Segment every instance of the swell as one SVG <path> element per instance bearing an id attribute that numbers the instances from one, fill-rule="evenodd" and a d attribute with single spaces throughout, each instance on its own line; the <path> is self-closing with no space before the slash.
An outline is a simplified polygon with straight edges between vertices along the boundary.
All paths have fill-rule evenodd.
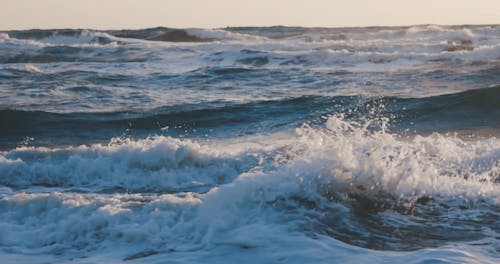
<path id="1" fill-rule="evenodd" d="M 145 50 L 139 49 L 130 49 L 119 46 L 104 50 L 99 50 L 99 48 L 86 46 L 71 46 L 64 44 L 45 46 L 35 50 L 24 49 L 26 50 L 18 49 L 13 51 L 8 49 L 4 54 L 0 55 L 0 63 L 36 63 L 89 62 L 105 62 L 109 63 L 118 62 L 144 62 L 151 58 L 151 53 Z"/>
<path id="2" fill-rule="evenodd" d="M 153 133 L 177 136 L 189 133 L 202 136 L 208 133 L 231 133 L 232 135 L 254 133 L 261 131 L 267 132 L 285 127 L 296 126 L 313 116 L 311 112 L 315 109 L 326 109 L 330 104 L 329 98 L 315 97 L 300 97 L 290 99 L 271 101 L 265 101 L 242 104 L 237 104 L 225 102 L 215 102 L 200 104 L 190 104 L 164 107 L 142 112 L 79 113 L 54 113 L 39 111 L 9 110 L 0 110 L 0 121 L 5 128 L 0 130 L 2 148 L 8 148 L 20 143 L 26 138 L 35 138 L 38 143 L 51 142 L 51 144 L 64 144 L 87 143 L 93 141 L 106 140 L 128 130 L 132 135 L 143 136 Z"/>
<path id="3" fill-rule="evenodd" d="M 176 136 L 188 133 L 194 136 L 201 136 L 209 133 L 214 137 L 220 132 L 222 137 L 229 134 L 233 136 L 269 132 L 296 127 L 305 122 L 314 123 L 322 122 L 321 116 L 342 113 L 352 120 L 379 117 L 391 118 L 391 127 L 396 130 L 411 129 L 417 132 L 443 132 L 481 128 L 491 129 L 490 132 L 497 133 L 500 126 L 500 85 L 488 88 L 468 91 L 459 93 L 420 98 L 408 98 L 386 97 L 368 98 L 360 96 L 339 96 L 333 97 L 307 96 L 277 100 L 259 101 L 241 104 L 219 101 L 205 103 L 168 106 L 154 109 L 134 112 L 127 111 L 100 113 L 57 113 L 6 109 L 0 111 L 0 122 L 4 128 L 0 130 L 1 148 L 9 148 L 28 138 L 34 137 L 40 143 L 45 141 L 64 144 L 73 144 L 75 140 L 85 143 L 91 140 L 106 140 L 128 130 L 139 136 L 157 133 Z"/>
<path id="4" fill-rule="evenodd" d="M 387 109 L 380 111 L 385 115 L 389 115 L 388 110 L 391 115 L 396 117 L 398 123 L 407 127 L 411 125 L 413 129 L 417 128 L 421 131 L 440 132 L 484 127 L 498 130 L 500 127 L 500 86 L 495 86 L 483 89 L 471 90 L 459 93 L 423 98 L 398 99 L 394 98 L 383 98 L 374 102 L 375 105 L 379 104 L 383 105 L 387 104 Z"/>
<path id="5" fill-rule="evenodd" d="M 186 30 L 182 29 L 178 29 L 162 27 L 155 27 L 157 28 L 152 28 L 137 30 L 128 30 L 106 31 L 111 35 L 122 38 L 129 38 L 147 40 L 155 41 L 178 42 L 202 42 L 211 41 L 214 39 L 208 38 L 204 38 L 197 36 L 189 34 Z"/>
<path id="6" fill-rule="evenodd" d="M 391 96 L 370 98 L 359 97 L 347 97 L 334 101 L 337 107 L 338 113 L 343 114 L 348 120 L 363 121 L 384 118 L 390 121 L 389 125 L 393 132 L 412 131 L 416 133 L 449 132 L 470 132 L 487 133 L 483 136 L 498 136 L 500 132 L 500 86 L 493 86 L 488 88 L 469 90 L 461 92 L 427 97 L 409 98 L 403 98 Z M 346 104 L 338 107 L 338 102 Z"/>

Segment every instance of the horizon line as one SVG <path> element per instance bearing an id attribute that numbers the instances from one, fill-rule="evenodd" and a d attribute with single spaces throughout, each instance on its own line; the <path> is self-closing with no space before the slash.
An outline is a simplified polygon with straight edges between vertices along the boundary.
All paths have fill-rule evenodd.
<path id="1" fill-rule="evenodd" d="M 185 29 L 201 29 L 212 30 L 232 28 L 276 28 L 280 27 L 287 28 L 300 28 L 323 29 L 338 29 L 371 28 L 405 28 L 414 27 L 431 26 L 454 27 L 461 27 L 474 26 L 478 27 L 485 26 L 500 26 L 500 23 L 481 23 L 447 24 L 425 23 L 420 24 L 413 24 L 391 25 L 377 25 L 355 26 L 306 26 L 292 25 L 278 24 L 265 26 L 245 25 L 232 26 L 212 27 L 173 27 L 162 25 L 146 27 L 118 28 L 120 27 L 104 28 L 78 27 L 52 27 L 30 28 L 29 27 L 16 29 L 6 29 L 0 28 L 0 31 L 18 31 L 41 30 L 93 30 L 100 31 L 123 30 L 141 30 L 157 28 L 178 29 L 184 30 Z"/>

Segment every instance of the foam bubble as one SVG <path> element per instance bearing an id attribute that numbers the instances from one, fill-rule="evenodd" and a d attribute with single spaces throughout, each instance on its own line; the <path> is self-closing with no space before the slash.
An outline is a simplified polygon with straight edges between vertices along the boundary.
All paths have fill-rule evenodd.
<path id="1" fill-rule="evenodd" d="M 25 66 L 25 70 L 32 73 L 42 73 L 42 71 L 38 68 L 35 66 L 31 64 L 26 64 Z"/>

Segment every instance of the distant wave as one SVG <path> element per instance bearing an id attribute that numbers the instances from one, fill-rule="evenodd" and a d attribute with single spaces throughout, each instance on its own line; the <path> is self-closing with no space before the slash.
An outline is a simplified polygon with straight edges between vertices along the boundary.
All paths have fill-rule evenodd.
<path id="1" fill-rule="evenodd" d="M 198 42 L 231 39 L 236 39 L 238 37 L 248 38 L 248 36 L 256 36 L 273 39 L 295 38 L 299 37 L 311 40 L 344 40 L 362 38 L 401 38 L 417 36 L 436 35 L 440 35 L 450 41 L 458 40 L 458 41 L 470 39 L 471 33 L 467 30 L 488 30 L 496 32 L 500 30 L 500 25 L 475 25 L 452 26 L 426 25 L 420 25 L 418 26 L 392 27 L 350 27 L 328 28 L 287 27 L 283 26 L 263 27 L 231 27 L 216 29 L 210 29 L 190 28 L 186 29 L 162 27 L 139 29 L 105 30 L 77 29 L 43 29 L 21 30 L 4 31 L 0 33 L 8 34 L 11 38 L 38 40 L 57 37 L 69 37 L 80 38 L 83 36 L 95 35 L 92 41 L 102 44 L 107 44 L 113 41 L 108 36 L 146 40 L 173 42 Z"/>
<path id="2" fill-rule="evenodd" d="M 139 30 L 128 30 L 108 31 L 108 33 L 114 36 L 124 38 L 130 38 L 148 40 L 157 41 L 180 42 L 198 42 L 209 41 L 214 40 L 209 38 L 203 38 L 193 35 L 189 34 L 186 30 L 182 29 L 174 29 L 162 27 L 154 28 Z"/>
<path id="3" fill-rule="evenodd" d="M 105 31 L 85 29 L 67 29 L 8 31 L 0 32 L 0 63 L 41 63 L 82 61 L 87 62 L 143 62 L 153 60 L 156 49 L 146 49 L 136 42 L 150 41 L 174 44 L 190 43 L 198 45 L 189 52 L 198 52 L 203 46 L 214 42 L 225 43 L 237 43 L 244 46 L 237 55 L 233 49 L 227 49 L 203 56 L 217 61 L 232 60 L 236 63 L 256 66 L 284 67 L 302 66 L 331 67 L 340 64 L 347 66 L 354 66 L 365 63 L 372 63 L 382 65 L 399 65 L 445 61 L 455 62 L 462 61 L 475 63 L 492 59 L 497 60 L 500 48 L 497 39 L 500 33 L 500 26 L 495 25 L 485 26 L 429 26 L 397 27 L 335 28 L 269 27 L 246 27 L 215 29 L 200 29 L 196 28 L 180 29 L 162 27 L 132 30 L 111 30 Z M 247 54 L 243 51 L 257 50 L 260 54 Z M 273 49 L 277 44 L 281 49 Z"/>
<path id="4" fill-rule="evenodd" d="M 9 38 L 38 40 L 47 41 L 66 38 L 68 40 L 71 38 L 80 40 L 85 43 L 94 43 L 104 45 L 118 40 L 112 37 L 157 41 L 178 42 L 199 42 L 215 40 L 211 38 L 204 38 L 191 34 L 186 29 L 178 29 L 162 27 L 158 27 L 156 28 L 152 28 L 136 30 L 113 30 L 105 31 L 82 29 L 62 29 L 44 30 L 40 29 L 13 31 L 5 31 L 4 34 L 8 34 Z"/>

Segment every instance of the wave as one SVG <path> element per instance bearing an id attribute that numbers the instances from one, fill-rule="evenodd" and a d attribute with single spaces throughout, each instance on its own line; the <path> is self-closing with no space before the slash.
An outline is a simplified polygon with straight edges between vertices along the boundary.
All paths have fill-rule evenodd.
<path id="1" fill-rule="evenodd" d="M 482 181 L 489 183 L 498 181 L 498 176 L 495 171 L 498 145 L 494 137 L 484 141 L 466 143 L 453 135 L 434 134 L 427 136 L 418 135 L 404 140 L 399 139 L 397 134 L 391 134 L 389 126 L 389 118 L 376 115 L 355 120 L 348 117 L 349 111 L 322 116 L 328 120 L 315 125 L 310 122 L 298 127 L 296 138 L 277 140 L 272 148 L 264 148 L 261 159 L 267 160 L 266 155 L 273 156 L 271 161 L 302 165 L 304 159 L 319 166 L 312 174 L 330 173 L 322 170 L 334 166 L 336 178 L 343 175 L 353 181 L 352 186 L 364 185 L 363 190 L 373 188 L 396 193 L 414 195 L 415 188 L 420 189 L 423 194 L 430 193 L 460 193 L 460 188 L 437 184 L 441 179 L 450 179 L 441 175 L 450 176 L 466 184 L 473 183 L 475 187 L 483 186 Z M 28 186 L 32 184 L 64 186 L 101 184 L 110 188 L 115 184 L 119 187 L 134 189 L 134 180 L 152 176 L 160 178 L 144 182 L 152 183 L 160 189 L 165 188 L 158 179 L 162 178 L 169 182 L 170 177 L 185 182 L 200 181 L 191 178 L 199 174 L 206 180 L 224 175 L 223 170 L 230 171 L 233 178 L 259 163 L 252 148 L 239 151 L 237 147 L 222 146 L 222 150 L 217 151 L 212 147 L 202 146 L 189 140 L 181 140 L 169 137 L 158 136 L 136 141 L 125 138 L 115 138 L 107 145 L 97 144 L 89 146 L 52 148 L 36 147 L 20 147 L 2 153 L 2 184 L 9 186 Z M 348 164 L 348 159 L 355 164 L 371 164 L 376 167 L 357 166 L 348 168 Z M 355 154 L 343 156 L 346 151 L 355 151 Z M 356 174 L 364 174 L 358 184 Z M 473 97 L 470 92 L 466 92 L 463 97 Z M 387 175 L 393 169 L 397 170 L 393 176 Z M 140 180 L 137 188 L 145 188 Z M 431 181 L 427 178 L 433 175 L 437 177 Z M 484 184 L 490 188 L 494 191 L 494 185 Z M 487 188 L 479 193 L 489 192 Z M 492 94 L 480 92 L 484 96 Z M 213 167 L 214 173 L 210 172 Z"/>
<path id="2" fill-rule="evenodd" d="M 494 86 L 489 88 L 470 90 L 458 93 L 420 98 L 398 98 L 392 97 L 376 99 L 363 104 L 361 107 L 357 107 L 354 115 L 365 114 L 370 111 L 375 112 L 379 116 L 394 117 L 394 126 L 400 125 L 406 128 L 410 127 L 420 132 L 425 131 L 429 132 L 441 131 L 439 132 L 479 128 L 483 127 L 492 129 L 493 135 L 498 135 L 494 130 L 500 128 L 500 86 Z M 368 109 L 364 111 L 361 109 Z"/>
<path id="3" fill-rule="evenodd" d="M 179 29 L 162 27 L 133 30 L 112 30 L 108 31 L 72 29 L 10 31 L 0 32 L 0 63 L 39 63 L 84 61 L 89 62 L 144 62 L 152 59 L 152 55 L 170 46 L 188 47 L 187 53 L 205 53 L 197 59 L 207 58 L 228 63 L 252 65 L 259 67 L 282 67 L 286 66 L 333 67 L 340 65 L 354 67 L 369 63 L 380 66 L 412 66 L 424 63 L 439 63 L 448 62 L 454 64 L 458 62 L 465 64 L 498 59 L 498 36 L 500 26 L 471 26 L 455 27 L 433 26 L 415 26 L 417 27 L 373 28 L 301 28 L 271 27 L 267 28 Z M 224 51 L 216 51 L 212 53 L 214 45 L 224 45 Z M 243 54 L 249 50 L 257 50 L 262 54 Z M 178 49 L 177 55 L 185 59 L 182 51 Z"/>
<path id="4" fill-rule="evenodd" d="M 396 27 L 358 27 L 324 28 L 290 27 L 281 26 L 263 27 L 230 27 L 215 29 L 154 27 L 156 28 L 111 30 L 73 29 L 49 29 L 17 30 L 0 32 L 6 38 L 41 40 L 65 40 L 65 42 L 79 39 L 79 44 L 83 41 L 87 43 L 92 42 L 103 44 L 108 44 L 118 40 L 117 38 L 172 42 L 205 42 L 225 40 L 257 40 L 284 39 L 313 41 L 351 41 L 373 39 L 407 39 L 438 38 L 442 41 L 446 42 L 474 40 L 474 34 L 494 34 L 500 32 L 500 25 L 481 25 L 475 26 L 471 25 L 455 26 L 423 25 L 416 26 Z M 60 43 L 64 41 L 54 41 Z"/>
<path id="5" fill-rule="evenodd" d="M 10 31 L 6 31 L 5 34 L 10 38 L 29 40 L 39 40 L 47 43 L 56 44 L 74 44 L 85 43 L 108 44 L 112 43 L 113 41 L 110 35 L 107 35 L 98 31 L 82 29 L 60 29 L 50 30 L 32 29 L 34 30 Z"/>
<path id="6" fill-rule="evenodd" d="M 303 38 L 312 41 L 319 41 L 332 40 L 334 41 L 368 39 L 388 39 L 421 38 L 438 37 L 443 40 L 464 39 L 469 39 L 474 36 L 474 31 L 483 34 L 487 32 L 495 33 L 500 30 L 500 25 L 456 25 L 452 26 L 434 25 L 428 25 L 400 26 L 383 26 L 361 27 L 336 27 L 332 28 L 322 27 L 291 27 L 283 26 L 261 27 L 228 27 L 223 29 L 231 32 L 242 33 L 248 35 L 254 35 L 263 36 L 267 38 L 276 39 L 290 38 L 294 39 L 299 38 Z"/>
<path id="7" fill-rule="evenodd" d="M 294 98 L 258 101 L 240 104 L 221 101 L 217 101 L 198 104 L 190 104 L 167 106 L 144 111 L 125 111 L 98 113 L 64 113 L 0 109 L 0 122 L 6 127 L 0 132 L 3 148 L 12 147 L 12 142 L 21 142 L 26 138 L 36 138 L 41 145 L 46 141 L 58 142 L 62 144 L 71 144 L 75 140 L 83 144 L 91 140 L 105 140 L 131 129 L 140 135 L 155 133 L 179 136 L 188 131 L 194 135 L 225 133 L 237 134 L 242 132 L 241 128 L 245 126 L 244 134 L 254 134 L 260 132 L 265 128 L 265 132 L 271 132 L 278 129 L 292 128 L 306 122 L 318 123 L 322 121 L 321 116 L 338 113 L 344 114 L 353 121 L 369 117 L 386 117 L 391 119 L 390 127 L 396 131 L 403 131 L 409 129 L 418 133 L 474 131 L 491 136 L 497 135 L 500 127 L 500 86 L 493 87 L 437 96 L 416 98 L 345 96 L 305 96 Z"/>
<path id="8" fill-rule="evenodd" d="M 161 27 L 133 30 L 111 30 L 105 31 L 85 29 L 54 29 L 42 30 L 42 29 L 7 31 L 3 32 L 3 39 L 35 40 L 42 43 L 53 44 L 64 44 L 68 45 L 75 44 L 95 44 L 104 45 L 123 42 L 126 39 L 136 39 L 152 41 L 179 42 L 207 42 L 217 40 L 216 35 L 222 40 L 232 33 L 221 33 L 222 31 L 213 30 L 191 29 L 180 29 Z"/>
<path id="9" fill-rule="evenodd" d="M 266 135 L 256 139 L 204 143 L 165 137 L 156 137 L 138 141 L 114 139 L 110 144 L 61 148 L 42 148 L 24 147 L 0 153 L 0 183 L 15 191 L 1 191 L 0 208 L 11 213 L 0 216 L 1 220 L 15 226 L 37 213 L 37 221 L 31 221 L 21 229 L 9 228 L 2 230 L 2 244 L 14 246 L 26 254 L 31 247 L 53 255 L 61 245 L 92 251 L 92 245 L 146 243 L 146 248 L 134 253 L 128 252 L 123 258 L 141 257 L 140 252 L 186 252 L 195 253 L 226 243 L 235 248 L 256 248 L 264 246 L 262 237 L 249 236 L 248 230 L 272 230 L 277 239 L 291 232 L 302 240 L 310 236 L 336 243 L 340 241 L 363 248 L 391 250 L 410 250 L 442 246 L 448 242 L 459 243 L 484 239 L 492 235 L 484 230 L 495 230 L 499 202 L 500 142 L 496 139 L 464 141 L 456 137 L 436 134 L 405 139 L 386 131 L 383 119 L 367 121 L 380 123 L 377 130 L 367 129 L 370 124 L 347 121 L 340 115 L 332 115 L 320 129 L 303 124 L 294 134 Z M 30 240 L 22 238 L 57 226 L 57 231 Z M 74 225 L 82 217 L 89 219 L 86 225 Z M 366 233 L 376 234 L 367 240 Z M 52 193 L 42 193 L 46 187 Z"/>
<path id="10" fill-rule="evenodd" d="M 203 191 L 216 185 L 226 183 L 255 164 L 255 159 L 250 154 L 241 156 L 225 154 L 187 140 L 182 140 L 166 137 L 155 137 L 147 139 L 134 141 L 127 139 L 114 138 L 108 145 L 99 145 L 70 147 L 57 149 L 22 147 L 2 154 L 0 158 L 0 182 L 5 186 L 24 188 L 31 186 L 71 187 L 102 191 L 106 190 L 140 192 L 151 191 L 169 192 L 190 191 Z"/>
<path id="11" fill-rule="evenodd" d="M 9 52 L 0 55 L 0 63 L 4 64 L 23 63 L 53 63 L 76 62 L 106 62 L 110 63 L 117 62 L 143 62 L 147 61 L 151 58 L 151 54 L 148 50 L 134 49 L 129 49 L 115 46 L 107 47 L 70 46 L 64 45 L 50 45 L 52 46 L 40 47 L 33 49 L 28 48 L 21 51 L 16 48 L 16 50 L 9 49 Z"/>
<path id="12" fill-rule="evenodd" d="M 322 106 L 327 107 L 330 103 L 329 98 L 313 97 L 300 97 L 284 100 L 264 101 L 241 104 L 218 101 L 200 104 L 190 104 L 167 106 L 146 111 L 130 112 L 121 111 L 117 112 L 91 113 L 55 113 L 40 111 L 8 110 L 0 110 L 0 120 L 7 128 L 0 131 L 2 138 L 1 142 L 4 147 L 12 146 L 12 142 L 21 142 L 26 138 L 35 138 L 38 143 L 43 144 L 50 141 L 54 144 L 74 144 L 75 140 L 82 144 L 88 142 L 87 140 L 106 140 L 118 133 L 130 131 L 141 136 L 153 133 L 180 136 L 190 133 L 201 136 L 218 132 L 238 134 L 239 133 L 254 133 L 265 128 L 268 129 L 273 127 L 276 129 L 299 124 L 310 116 L 310 109 L 303 106 L 321 109 Z M 241 126 L 247 127 L 246 131 L 238 131 Z M 269 126 L 263 128 L 263 122 L 268 122 Z"/>
<path id="13" fill-rule="evenodd" d="M 211 41 L 215 39 L 209 38 L 203 38 L 190 33 L 186 30 L 182 29 L 176 29 L 161 27 L 156 28 L 152 28 L 137 30 L 126 30 L 108 31 L 108 33 L 114 36 L 122 38 L 129 38 L 147 40 L 156 41 L 179 42 L 202 42 Z"/>

